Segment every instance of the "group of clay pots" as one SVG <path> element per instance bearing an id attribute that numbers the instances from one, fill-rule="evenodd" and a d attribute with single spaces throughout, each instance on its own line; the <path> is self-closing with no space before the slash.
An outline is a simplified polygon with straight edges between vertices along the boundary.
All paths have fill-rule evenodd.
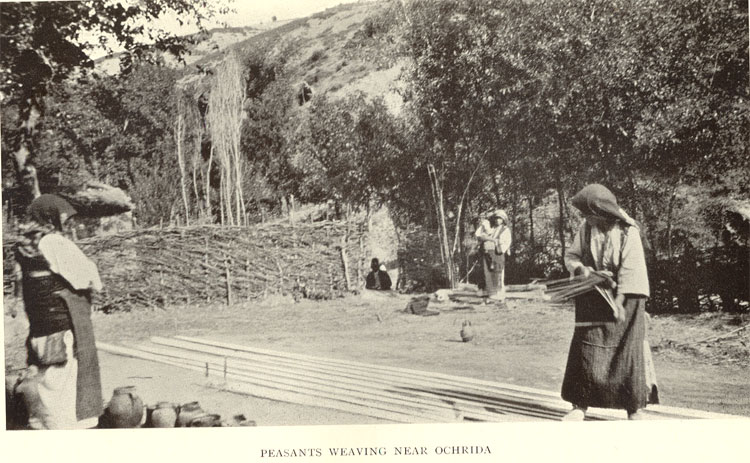
<path id="1" fill-rule="evenodd" d="M 179 405 L 164 401 L 152 406 L 146 407 L 133 386 L 115 388 L 113 395 L 100 419 L 99 428 L 135 428 L 139 427 L 154 428 L 195 427 L 254 426 L 254 422 L 248 420 L 242 415 L 235 416 L 232 422 L 222 421 L 220 415 L 205 412 L 197 401 Z M 146 415 L 144 421 L 144 410 Z"/>

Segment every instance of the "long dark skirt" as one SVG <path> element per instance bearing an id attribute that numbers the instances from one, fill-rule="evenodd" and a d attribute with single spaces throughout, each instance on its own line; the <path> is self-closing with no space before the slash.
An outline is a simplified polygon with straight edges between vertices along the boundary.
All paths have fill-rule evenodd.
<path id="1" fill-rule="evenodd" d="M 483 250 L 480 254 L 484 279 L 483 293 L 487 296 L 492 296 L 497 294 L 500 289 L 502 289 L 502 275 L 505 263 L 505 254 L 498 254 L 493 251 L 484 252 Z"/>
<path id="2" fill-rule="evenodd" d="M 571 343 L 562 390 L 562 399 L 579 406 L 624 409 L 632 412 L 645 407 L 647 402 L 658 403 L 656 388 L 647 381 L 644 343 L 645 337 L 645 297 L 628 297 L 625 302 L 625 320 L 619 323 L 611 322 L 598 326 L 576 327 Z M 576 320 L 581 321 L 580 316 L 595 309 L 592 304 L 604 304 L 599 308 L 603 314 L 608 310 L 604 299 L 580 298 L 576 307 Z"/>

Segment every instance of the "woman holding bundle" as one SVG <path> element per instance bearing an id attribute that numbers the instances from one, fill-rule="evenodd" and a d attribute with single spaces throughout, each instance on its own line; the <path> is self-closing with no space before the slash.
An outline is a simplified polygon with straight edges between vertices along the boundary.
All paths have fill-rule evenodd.
<path id="1" fill-rule="evenodd" d="M 562 390 L 562 398 L 572 403 L 574 408 L 563 420 L 583 420 L 588 407 L 626 409 L 629 419 L 642 419 L 641 409 L 648 403 L 659 403 L 649 349 L 645 339 L 646 320 L 645 303 L 650 294 L 644 253 L 638 228 L 633 220 L 618 205 L 614 194 L 602 185 L 590 184 L 573 197 L 572 203 L 586 217 L 565 257 L 565 264 L 571 274 L 587 276 L 594 271 L 609 273 L 614 281 L 615 304 L 618 309 L 614 318 L 606 300 L 596 291 L 586 293 L 576 298 L 576 325 L 570 348 Z"/>
<path id="2" fill-rule="evenodd" d="M 491 299 L 501 301 L 505 299 L 504 275 L 505 261 L 505 254 L 509 251 L 511 243 L 511 233 L 507 226 L 508 217 L 504 210 L 499 209 L 491 213 L 488 220 L 483 220 L 475 232 L 475 236 L 479 243 L 480 261 L 482 265 L 484 280 L 484 294 Z"/>
<path id="3" fill-rule="evenodd" d="M 103 407 L 98 360 L 90 314 L 91 290 L 101 291 L 102 286 L 96 265 L 71 241 L 62 234 L 67 220 L 77 212 L 67 201 L 56 195 L 45 194 L 35 199 L 29 207 L 30 222 L 23 226 L 21 238 L 14 248 L 21 278 L 24 306 L 29 321 L 28 362 L 32 374 L 27 377 L 28 386 L 34 389 L 29 395 L 36 399 L 34 404 L 29 404 L 29 426 L 33 429 L 70 429 L 95 427 Z"/>

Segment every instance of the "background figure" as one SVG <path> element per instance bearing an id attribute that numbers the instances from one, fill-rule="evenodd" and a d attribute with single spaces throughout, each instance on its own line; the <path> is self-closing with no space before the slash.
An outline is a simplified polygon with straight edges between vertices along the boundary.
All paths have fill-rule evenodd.
<path id="1" fill-rule="evenodd" d="M 384 266 L 381 266 L 377 258 L 373 258 L 371 262 L 371 272 L 369 272 L 366 278 L 366 289 L 383 290 L 387 290 L 391 289 L 392 282 Z"/>
<path id="2" fill-rule="evenodd" d="M 499 209 L 491 213 L 488 219 L 482 220 L 475 233 L 477 239 L 479 243 L 479 252 L 484 278 L 482 289 L 485 297 L 495 300 L 505 300 L 504 274 L 505 262 L 505 256 L 509 251 L 511 243 L 511 236 L 509 228 L 507 227 L 508 217 L 504 210 Z"/>
<path id="3" fill-rule="evenodd" d="M 96 427 L 103 405 L 98 360 L 90 315 L 91 307 L 91 290 L 101 290 L 102 286 L 96 265 L 86 257 L 76 245 L 62 234 L 66 221 L 77 212 L 67 201 L 55 195 L 44 194 L 34 200 L 29 207 L 30 222 L 22 227 L 22 236 L 14 248 L 21 285 L 17 285 L 23 293 L 24 308 L 29 318 L 28 359 L 31 375 L 27 378 L 38 403 L 29 410 L 29 427 L 36 429 L 70 429 Z"/>
<path id="4" fill-rule="evenodd" d="M 581 211 L 585 219 L 565 257 L 565 264 L 572 275 L 589 275 L 593 270 L 609 272 L 616 283 L 615 298 L 619 316 L 615 319 L 605 299 L 593 290 L 576 298 L 576 325 L 570 348 L 562 390 L 562 398 L 572 403 L 575 408 L 563 419 L 570 420 L 583 420 L 587 407 L 615 408 L 627 410 L 630 419 L 640 419 L 643 415 L 638 411 L 645 407 L 647 402 L 658 403 L 654 371 L 645 337 L 645 304 L 650 292 L 644 254 L 639 231 L 633 220 L 617 204 L 615 196 L 603 185 L 593 184 L 585 187 L 572 198 L 573 205 Z"/>

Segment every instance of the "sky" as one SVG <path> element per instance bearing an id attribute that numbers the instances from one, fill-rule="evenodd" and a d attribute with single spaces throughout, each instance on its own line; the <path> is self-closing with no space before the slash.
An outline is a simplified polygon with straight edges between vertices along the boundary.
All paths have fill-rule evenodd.
<path id="1" fill-rule="evenodd" d="M 212 23 L 204 24 L 207 29 L 217 28 L 225 24 L 230 27 L 238 27 L 271 23 L 273 15 L 280 21 L 289 20 L 309 16 L 313 14 L 344 3 L 354 3 L 368 0 L 226 0 L 229 6 L 234 12 L 219 17 Z M 196 26 L 180 26 L 176 18 L 168 16 L 151 24 L 155 27 L 177 35 L 185 35 L 197 32 Z M 97 48 L 89 52 L 91 58 L 96 59 L 108 53 L 103 49 Z M 82 39 L 93 43 L 97 42 L 98 35 L 93 34 L 83 34 Z M 139 0 L 111 0 L 127 5 Z M 113 52 L 121 51 L 113 43 Z"/>
<path id="2" fill-rule="evenodd" d="M 272 17 L 276 16 L 277 20 L 287 20 L 310 16 L 315 13 L 343 3 L 354 3 L 359 0 L 227 0 L 230 8 L 236 11 L 226 15 L 218 17 L 215 24 L 208 24 L 206 28 L 220 27 L 222 22 L 231 27 L 238 27 L 272 22 Z M 195 32 L 194 28 L 180 28 L 175 20 L 163 20 L 163 29 L 182 35 Z"/>
<path id="3" fill-rule="evenodd" d="M 262 21 L 267 22 L 271 21 L 271 17 L 275 15 L 278 20 L 293 19 L 307 16 L 334 6 L 344 3 L 353 3 L 357 0 L 236 0 L 232 3 L 232 7 L 238 12 L 230 15 L 227 19 L 230 26 L 242 26 L 250 24 L 255 24 Z"/>

